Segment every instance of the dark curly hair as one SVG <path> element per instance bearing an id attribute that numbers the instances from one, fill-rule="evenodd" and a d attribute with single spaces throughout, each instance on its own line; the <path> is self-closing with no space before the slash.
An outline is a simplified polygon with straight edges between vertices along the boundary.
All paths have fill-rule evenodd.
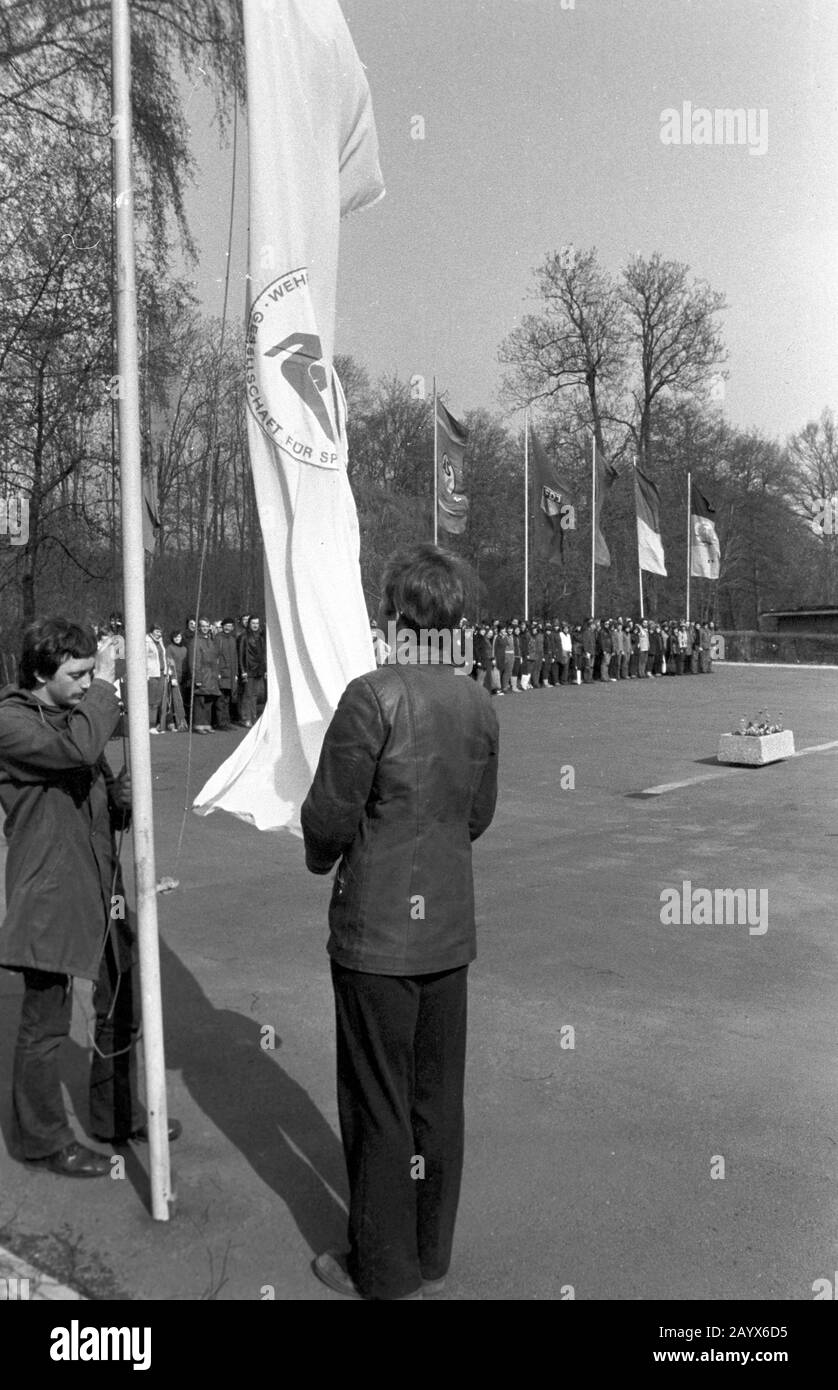
<path id="1" fill-rule="evenodd" d="M 50 679 L 67 659 L 85 659 L 96 655 L 97 643 L 92 629 L 61 617 L 38 619 L 25 629 L 19 668 L 19 683 L 21 688 L 34 689 L 37 675 Z"/>

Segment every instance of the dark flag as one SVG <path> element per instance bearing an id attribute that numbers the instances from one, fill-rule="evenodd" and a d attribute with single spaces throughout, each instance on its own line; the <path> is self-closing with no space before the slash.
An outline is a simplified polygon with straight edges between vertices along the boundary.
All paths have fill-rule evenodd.
<path id="1" fill-rule="evenodd" d="M 533 489 L 536 533 L 540 558 L 545 558 L 552 564 L 562 564 L 564 530 L 573 528 L 561 522 L 571 515 L 572 487 L 559 471 L 556 461 L 549 461 L 534 431 L 530 432 L 533 466 Z"/>
<path id="2" fill-rule="evenodd" d="M 469 499 L 463 492 L 463 462 L 468 433 L 464 426 L 452 416 L 438 400 L 436 405 L 437 475 L 437 491 L 438 525 L 451 534 L 461 534 L 465 529 L 468 513 Z"/>
<path id="3" fill-rule="evenodd" d="M 153 554 L 155 550 L 156 537 L 160 527 L 159 509 L 157 492 L 156 477 L 153 467 L 147 467 L 143 472 L 142 486 L 143 496 L 143 543 L 145 551 Z"/>
<path id="4" fill-rule="evenodd" d="M 619 475 L 615 466 L 607 461 L 603 451 L 599 450 L 597 454 L 596 479 L 595 556 L 595 563 L 604 566 L 610 566 L 611 562 L 610 553 L 601 528 L 601 514 L 605 495 L 617 479 Z"/>

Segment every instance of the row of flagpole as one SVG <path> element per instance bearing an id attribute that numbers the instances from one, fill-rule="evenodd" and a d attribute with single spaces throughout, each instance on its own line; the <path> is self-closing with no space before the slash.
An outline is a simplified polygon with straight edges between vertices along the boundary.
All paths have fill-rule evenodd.
<path id="1" fill-rule="evenodd" d="M 644 568 L 665 575 L 660 531 L 658 490 L 652 481 L 639 472 L 636 455 L 633 459 L 638 532 L 637 547 L 638 588 L 640 619 L 645 618 L 643 575 Z M 530 512 L 530 412 L 528 406 L 524 411 L 524 551 L 523 608 L 525 620 L 529 619 L 529 580 L 530 558 L 529 530 Z M 591 563 L 590 612 L 592 616 L 596 613 L 597 513 L 597 451 L 596 434 L 591 433 Z M 434 455 L 433 459 L 434 543 L 438 544 L 440 503 L 439 444 L 440 407 L 438 401 L 436 377 L 433 382 Z M 694 523 L 692 473 L 687 473 L 686 619 L 690 621 Z M 463 429 L 446 413 L 448 423 Z M 612 468 L 612 479 L 617 473 Z"/>

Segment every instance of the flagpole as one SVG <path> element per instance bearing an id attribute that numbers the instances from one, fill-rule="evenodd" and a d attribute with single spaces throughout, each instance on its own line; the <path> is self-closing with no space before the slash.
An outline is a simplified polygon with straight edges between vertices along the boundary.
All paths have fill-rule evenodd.
<path id="1" fill-rule="evenodd" d="M 529 621 L 529 536 L 528 532 L 529 524 L 529 484 L 528 469 L 529 453 L 528 449 L 529 409 L 525 407 L 524 418 L 524 621 Z"/>
<path id="2" fill-rule="evenodd" d="M 691 543 L 692 537 L 691 514 L 691 472 L 688 470 L 687 479 L 687 566 L 686 589 L 686 620 L 688 625 L 690 621 L 691 577 Z"/>
<path id="3" fill-rule="evenodd" d="M 640 547 L 639 530 L 637 524 L 637 484 L 635 475 L 635 526 L 637 537 L 638 576 L 639 584 L 640 612 L 640 618 L 642 621 L 645 615 L 644 608 L 642 571 L 640 555 Z M 636 454 L 633 458 L 633 464 L 636 476 L 637 465 Z"/>
<path id="4" fill-rule="evenodd" d="M 433 431 L 434 443 L 433 466 L 433 509 L 434 545 L 438 545 L 438 435 L 437 412 L 437 388 L 435 375 L 433 381 Z"/>
<path id="5" fill-rule="evenodd" d="M 592 438 L 592 530 L 591 553 L 591 587 L 590 614 L 593 619 L 596 615 L 595 610 L 595 561 L 596 539 L 596 437 L 593 433 Z"/>
<path id="6" fill-rule="evenodd" d="M 120 484 L 121 488 L 129 742 L 132 795 L 132 819 L 138 930 L 152 1213 L 154 1220 L 168 1221 L 172 1198 L 168 1143 L 168 1126 L 160 974 L 145 641 L 146 631 L 137 329 L 137 313 L 131 157 L 131 39 L 128 0 L 111 0 L 113 96 L 112 100 L 116 217 L 116 295 Z"/>

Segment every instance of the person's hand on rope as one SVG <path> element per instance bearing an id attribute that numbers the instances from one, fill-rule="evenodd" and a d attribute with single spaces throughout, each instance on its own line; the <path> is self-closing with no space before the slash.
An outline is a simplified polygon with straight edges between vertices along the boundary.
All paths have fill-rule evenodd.
<path id="1" fill-rule="evenodd" d="M 131 778 L 130 771 L 124 767 L 114 778 L 111 793 L 111 798 L 117 809 L 126 811 L 131 809 Z"/>
<path id="2" fill-rule="evenodd" d="M 115 680 L 116 642 L 115 637 L 107 637 L 97 651 L 92 674 L 93 678 L 102 679 L 112 684 Z"/>

